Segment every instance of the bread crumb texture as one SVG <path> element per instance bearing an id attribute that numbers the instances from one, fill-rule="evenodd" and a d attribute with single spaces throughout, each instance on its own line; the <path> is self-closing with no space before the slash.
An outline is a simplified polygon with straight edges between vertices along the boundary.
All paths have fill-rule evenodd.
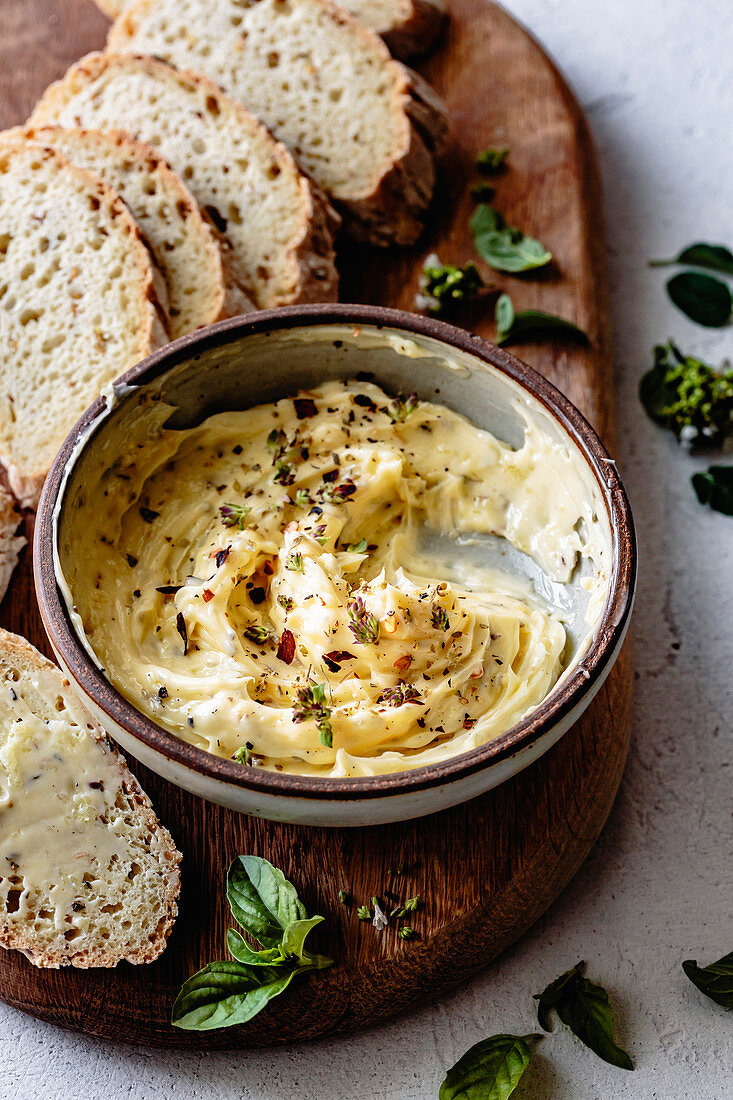
<path id="1" fill-rule="evenodd" d="M 8 468 L 11 487 L 23 504 L 35 505 L 44 476 L 66 434 L 103 387 L 152 350 L 160 340 L 151 261 L 133 220 L 120 198 L 98 178 L 72 166 L 56 152 L 26 143 L 0 141 L 0 374 L 0 457 Z"/>

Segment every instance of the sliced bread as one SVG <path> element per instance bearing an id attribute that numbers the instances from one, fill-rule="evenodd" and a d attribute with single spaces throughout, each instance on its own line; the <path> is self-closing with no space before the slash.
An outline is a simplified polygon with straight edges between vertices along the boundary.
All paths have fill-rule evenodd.
<path id="1" fill-rule="evenodd" d="M 0 484 L 0 601 L 4 598 L 11 578 L 18 561 L 19 553 L 26 544 L 26 538 L 22 535 L 17 534 L 18 528 L 23 518 L 12 495 Z"/>
<path id="2" fill-rule="evenodd" d="M 47 471 L 59 446 L 82 412 L 107 384 L 167 339 L 157 315 L 153 266 L 139 232 L 124 202 L 100 178 L 72 165 L 55 150 L 0 137 L 0 455 L 13 493 L 24 506 L 35 507 Z"/>
<path id="3" fill-rule="evenodd" d="M 361 24 L 382 36 L 394 55 L 405 58 L 423 52 L 431 46 L 440 34 L 446 21 L 446 10 L 441 0 L 339 0 L 339 4 Z M 131 4 L 133 0 L 95 0 L 98 6 L 112 19 L 118 18 Z"/>
<path id="4" fill-rule="evenodd" d="M 167 830 L 159 823 L 150 802 L 116 750 L 73 693 L 64 675 L 24 639 L 0 630 L 0 947 L 20 950 L 38 967 L 113 967 L 122 959 L 135 963 L 151 962 L 163 951 L 177 914 L 180 856 Z"/>
<path id="5" fill-rule="evenodd" d="M 406 58 L 425 52 L 433 45 L 442 32 L 447 19 L 447 13 L 442 0 L 337 0 L 340 4 L 359 22 L 383 37 L 391 52 L 397 57 Z M 109 12 L 110 17 L 115 18 L 122 12 Z"/>
<path id="6" fill-rule="evenodd" d="M 182 178 L 231 248 L 227 257 L 242 289 L 259 308 L 267 308 L 295 302 L 333 300 L 337 292 L 332 213 L 313 184 L 300 172 L 288 151 L 244 108 L 207 79 L 177 70 L 149 57 L 91 54 L 72 67 L 61 80 L 47 89 L 30 118 L 31 127 L 53 125 L 110 130 L 122 128 L 154 147 Z"/>
<path id="7" fill-rule="evenodd" d="M 444 131 L 447 115 L 440 105 L 441 124 L 426 126 L 410 112 L 412 89 L 409 74 L 391 58 L 384 42 L 328 0 L 137 0 L 111 27 L 108 42 L 110 51 L 157 55 L 179 67 L 204 73 L 247 107 L 290 148 L 301 165 L 334 200 L 344 214 L 346 227 L 357 237 L 379 244 L 414 243 L 421 230 L 435 185 L 435 133 Z"/>
<path id="8" fill-rule="evenodd" d="M 122 132 L 103 133 L 91 130 L 67 130 L 56 127 L 22 130 L 26 138 L 57 149 L 72 163 L 95 173 L 121 196 L 141 231 L 166 284 L 167 296 L 166 309 L 169 337 L 175 338 L 227 316 L 221 257 L 218 246 L 191 193 L 176 174 L 153 149 Z"/>

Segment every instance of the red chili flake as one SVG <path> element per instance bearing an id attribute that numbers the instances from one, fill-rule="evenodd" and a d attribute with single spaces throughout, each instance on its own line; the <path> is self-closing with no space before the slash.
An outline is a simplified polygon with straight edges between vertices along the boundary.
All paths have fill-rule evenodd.
<path id="1" fill-rule="evenodd" d="M 467 730 L 471 730 L 475 725 L 477 720 L 466 717 L 463 722 L 463 728 Z"/>
<path id="2" fill-rule="evenodd" d="M 311 417 L 316 416 L 318 411 L 315 403 L 312 399 L 306 398 L 294 399 L 294 405 L 297 418 L 300 420 Z"/>
<path id="3" fill-rule="evenodd" d="M 217 551 L 215 557 L 216 564 L 217 568 L 221 568 L 226 561 L 230 553 L 230 548 L 225 548 Z"/>
<path id="4" fill-rule="evenodd" d="M 285 628 L 282 634 L 278 646 L 277 655 L 278 659 L 282 660 L 287 665 L 291 664 L 295 655 L 295 639 L 293 633 Z"/>
<path id="5" fill-rule="evenodd" d="M 338 475 L 338 469 L 334 469 L 329 471 L 322 475 L 322 480 L 327 483 L 335 481 Z"/>
<path id="6" fill-rule="evenodd" d="M 353 480 L 349 479 L 335 487 L 333 494 L 335 498 L 342 500 L 348 499 L 350 497 L 356 492 L 357 487 Z"/>
<path id="7" fill-rule="evenodd" d="M 274 575 L 274 569 L 272 563 L 269 561 L 265 561 L 263 565 L 263 571 L 265 575 L 270 576 Z"/>
<path id="8" fill-rule="evenodd" d="M 156 592 L 157 591 L 165 596 L 169 596 L 173 595 L 183 587 L 182 585 L 164 585 L 156 588 Z"/>
<path id="9" fill-rule="evenodd" d="M 186 623 L 182 612 L 178 612 L 176 619 L 176 628 L 183 642 L 184 647 L 183 656 L 187 655 L 188 647 L 188 636 Z"/>
<path id="10" fill-rule="evenodd" d="M 400 657 L 392 663 L 394 667 L 400 670 L 405 670 L 409 668 L 412 662 L 412 657 L 409 655 L 405 655 Z"/>
<path id="11" fill-rule="evenodd" d="M 214 598 L 214 594 L 210 589 L 205 588 L 202 593 L 203 601 L 208 602 Z"/>
<path id="12" fill-rule="evenodd" d="M 332 651 L 325 655 L 325 657 L 337 664 L 355 659 L 353 654 L 347 651 Z"/>
<path id="13" fill-rule="evenodd" d="M 333 651 L 324 655 L 323 659 L 330 671 L 336 673 L 342 670 L 340 666 L 342 662 L 348 661 L 354 659 L 354 655 L 346 651 Z"/>

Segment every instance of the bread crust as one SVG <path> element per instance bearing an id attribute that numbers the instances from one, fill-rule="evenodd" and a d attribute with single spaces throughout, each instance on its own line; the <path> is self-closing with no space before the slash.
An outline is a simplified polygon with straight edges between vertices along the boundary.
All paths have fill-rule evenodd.
<path id="1" fill-rule="evenodd" d="M 98 742 L 103 742 L 111 752 L 120 775 L 123 790 L 130 798 L 151 836 L 158 841 L 166 873 L 164 907 L 156 928 L 147 943 L 125 953 L 114 953 L 108 946 L 75 951 L 70 943 L 63 939 L 63 946 L 39 948 L 31 931 L 25 934 L 15 928 L 3 926 L 3 913 L 0 909 L 0 947 L 21 951 L 36 967 L 55 968 L 68 965 L 84 969 L 92 967 L 114 967 L 123 959 L 134 964 L 153 962 L 164 949 L 177 917 L 180 888 L 180 865 L 182 857 L 168 831 L 159 821 L 148 797 L 128 768 L 124 758 L 100 726 L 94 723 L 88 735 Z M 31 672 L 41 670 L 52 672 L 64 689 L 71 689 L 71 685 L 55 664 L 48 660 L 24 638 L 0 628 L 0 664 L 7 659 Z"/>
<path id="2" fill-rule="evenodd" d="M 448 14 L 441 0 L 406 0 L 404 6 L 406 10 L 404 18 L 389 29 L 381 32 L 385 42 L 394 56 L 401 59 L 406 59 L 423 54 L 433 47 L 443 32 L 448 19 Z"/>
<path id="3" fill-rule="evenodd" d="M 335 221 L 322 192 L 298 168 L 291 154 L 282 143 L 276 142 L 262 124 L 238 101 L 226 95 L 216 83 L 204 75 L 177 68 L 159 59 L 132 53 L 121 54 L 95 52 L 85 56 L 45 90 L 27 122 L 32 127 L 57 125 L 60 112 L 73 100 L 76 91 L 100 78 L 110 66 L 134 65 L 155 79 L 168 78 L 204 95 L 223 101 L 238 117 L 244 130 L 266 143 L 284 171 L 297 177 L 302 202 L 298 226 L 285 249 L 292 272 L 292 291 L 278 295 L 274 300 L 249 307 L 275 306 L 310 301 L 333 301 L 337 296 L 338 276 L 333 238 Z M 246 311 L 247 304 L 253 300 L 252 290 L 238 267 L 234 249 L 222 249 L 222 259 L 227 286 L 225 310 L 227 316 Z M 220 242 L 226 239 L 226 233 L 217 229 L 204 208 L 202 212 Z"/>
<path id="4" fill-rule="evenodd" d="M 376 245 L 413 244 L 420 235 L 433 193 L 436 175 L 433 153 L 423 137 L 445 126 L 447 111 L 434 92 L 428 97 L 413 93 L 413 83 L 403 66 L 393 60 L 381 38 L 361 24 L 331 0 L 310 0 L 315 5 L 321 7 L 335 25 L 346 26 L 363 51 L 384 67 L 385 82 L 389 84 L 387 108 L 393 117 L 395 134 L 389 159 L 375 164 L 372 177 L 353 198 L 343 193 L 330 195 L 344 220 L 344 227 L 356 238 Z M 108 51 L 136 50 L 135 33 L 140 21 L 148 14 L 154 14 L 159 0 L 136 0 L 109 29 Z"/>
<path id="5" fill-rule="evenodd" d="M 20 553 L 27 541 L 23 534 L 16 534 L 23 517 L 12 495 L 0 484 L 0 602 L 4 597 L 6 593 Z"/>

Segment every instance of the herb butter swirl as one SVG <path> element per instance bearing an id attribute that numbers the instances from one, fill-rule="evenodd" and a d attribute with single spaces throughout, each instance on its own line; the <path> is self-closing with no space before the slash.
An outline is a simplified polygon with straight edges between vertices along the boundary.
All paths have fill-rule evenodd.
<path id="1" fill-rule="evenodd" d="M 179 738 L 243 765 L 317 776 L 365 776 L 423 766 L 472 749 L 507 730 L 545 698 L 565 669 L 569 644 L 561 615 L 517 578 L 486 567 L 462 565 L 460 555 L 434 549 L 486 534 L 499 535 L 533 558 L 547 576 L 563 585 L 589 550 L 588 516 L 582 516 L 576 458 L 527 423 L 523 446 L 516 450 L 447 408 L 411 397 L 391 399 L 374 383 L 330 382 L 274 404 L 215 414 L 194 428 L 149 431 L 138 461 L 116 461 L 101 475 L 101 491 L 75 551 L 84 557 L 84 584 L 75 582 L 74 597 L 86 638 L 111 682 L 136 706 Z M 596 553 L 587 586 L 593 599 L 606 588 L 604 551 Z"/>

